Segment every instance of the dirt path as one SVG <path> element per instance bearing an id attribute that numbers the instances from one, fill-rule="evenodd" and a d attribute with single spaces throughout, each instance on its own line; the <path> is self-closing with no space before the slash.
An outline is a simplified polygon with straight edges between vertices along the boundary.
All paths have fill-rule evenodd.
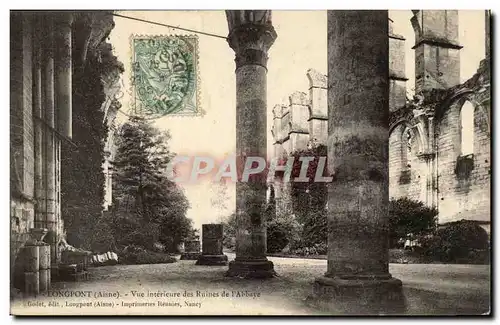
<path id="1" fill-rule="evenodd" d="M 305 304 L 306 297 L 310 295 L 314 278 L 323 274 L 326 270 L 326 261 L 320 260 L 272 257 L 279 277 L 265 280 L 248 280 L 236 278 L 228 278 L 224 276 L 227 266 L 196 266 L 194 261 L 181 261 L 169 264 L 143 265 L 122 265 L 92 268 L 90 281 L 81 282 L 53 283 L 52 295 L 73 295 L 73 297 L 40 297 L 35 300 L 18 300 L 12 303 L 12 314 L 79 315 L 103 315 L 118 314 L 141 315 L 318 315 L 326 314 Z M 406 290 L 432 290 L 449 298 L 439 298 L 445 302 L 441 310 L 459 310 L 461 305 L 467 304 L 466 294 L 484 295 L 489 289 L 489 266 L 476 265 L 391 265 L 391 273 L 402 280 Z M 414 304 L 411 310 L 418 311 L 420 307 L 428 304 L 429 298 L 415 298 L 415 291 L 408 291 L 411 296 L 410 303 Z M 228 253 L 229 260 L 233 259 L 235 255 Z M 32 305 L 38 302 L 38 306 L 27 306 L 29 301 Z M 432 312 L 426 306 L 424 311 Z M 103 306 L 95 306 L 98 301 Z M 84 294 L 92 297 L 80 297 Z"/>

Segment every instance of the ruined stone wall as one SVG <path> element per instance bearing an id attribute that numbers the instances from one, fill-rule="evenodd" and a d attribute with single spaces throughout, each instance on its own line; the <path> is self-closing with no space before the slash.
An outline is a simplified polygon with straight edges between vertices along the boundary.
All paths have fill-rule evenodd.
<path id="1" fill-rule="evenodd" d="M 289 102 L 276 105 L 273 109 L 273 121 L 272 132 L 274 139 L 274 157 L 279 158 L 284 158 L 289 157 L 298 151 L 322 144 L 326 144 L 328 132 L 327 118 L 327 81 L 326 76 L 310 68 L 306 74 L 309 81 L 309 93 L 296 91 L 289 96 Z M 280 178 L 276 178 L 274 184 L 275 191 L 276 209 L 276 214 L 286 214 L 293 213 L 292 187 L 290 182 L 283 182 Z"/>
<path id="2" fill-rule="evenodd" d="M 435 206 L 439 212 L 439 223 L 443 224 L 463 219 L 476 221 L 489 231 L 491 201 L 490 196 L 491 169 L 490 146 L 491 141 L 490 126 L 490 105 L 489 62 L 484 59 L 477 73 L 465 83 L 446 90 L 423 93 L 417 106 L 411 106 L 394 112 L 389 146 L 390 164 L 390 197 L 407 197 L 421 201 L 430 206 Z M 467 102 L 474 108 L 473 140 L 473 155 L 464 154 L 462 150 L 462 136 L 467 134 L 462 128 L 462 110 Z M 405 168 L 406 158 L 403 152 L 408 141 L 404 134 L 407 125 L 413 130 L 412 152 L 418 153 L 408 160 L 411 168 Z M 427 185 L 432 179 L 436 179 L 435 184 Z"/>
<path id="3" fill-rule="evenodd" d="M 390 197 L 408 197 L 437 208 L 439 213 L 438 223 L 442 224 L 463 219 L 479 221 L 489 232 L 490 210 L 491 201 L 490 196 L 490 84 L 489 57 L 482 61 L 476 75 L 460 85 L 460 48 L 458 34 L 458 12 L 454 10 L 414 10 L 411 22 L 415 32 L 415 76 L 416 94 L 414 99 L 406 103 L 404 107 L 391 107 L 391 129 L 389 150 L 390 162 Z M 462 154 L 462 123 L 461 116 L 462 108 L 468 100 L 474 108 L 473 155 Z M 411 156 L 407 158 L 408 139 L 405 132 L 406 128 L 411 129 Z"/>
<path id="4" fill-rule="evenodd" d="M 310 68 L 306 74 L 309 81 L 309 93 L 296 91 L 290 95 L 288 103 L 279 104 L 274 106 L 273 111 L 273 121 L 272 132 L 274 139 L 275 157 L 289 156 L 296 151 L 305 149 L 314 142 L 316 144 L 325 144 L 328 132 L 327 127 L 327 93 L 326 76 Z"/>
<path id="5" fill-rule="evenodd" d="M 425 183 L 428 172 L 426 162 L 421 155 L 422 149 L 421 139 L 418 130 L 409 123 L 403 123 L 399 124 L 392 129 L 389 139 L 389 183 L 390 185 L 389 192 L 391 198 L 407 197 L 416 200 L 426 202 Z M 407 132 L 409 131 L 411 135 L 408 139 Z"/>
<path id="6" fill-rule="evenodd" d="M 57 249 L 58 243 L 65 235 L 61 203 L 64 199 L 61 195 L 61 183 L 68 179 L 61 169 L 61 157 L 79 150 L 71 140 L 71 133 L 67 133 L 74 121 L 63 99 L 71 89 L 71 84 L 62 77 L 72 76 L 68 71 L 68 56 L 75 73 L 85 60 L 87 52 L 94 48 L 94 43 L 100 44 L 113 25 L 109 18 L 97 17 L 98 22 L 106 21 L 105 33 L 96 33 L 92 38 L 92 17 L 96 13 L 73 13 L 76 23 L 73 33 L 64 22 L 64 17 L 71 14 L 57 13 L 35 14 L 31 12 L 13 11 L 10 17 L 11 29 L 10 40 L 10 95 L 10 177 L 11 193 L 10 208 L 11 232 L 10 269 L 13 273 L 15 260 L 19 250 L 29 238 L 30 228 L 48 228 L 50 233 L 43 239 L 51 245 L 51 263 L 58 263 L 60 256 Z M 63 40 L 72 39 L 73 52 L 72 57 L 62 50 L 69 44 L 63 44 Z M 72 83 L 79 82 L 82 78 L 72 77 Z M 75 165 L 68 164 L 66 169 L 75 168 Z M 84 178 L 78 178 L 77 182 L 81 183 Z M 104 122 L 101 117 L 100 124 Z M 96 36 L 98 41 L 94 42 Z"/>
<path id="7" fill-rule="evenodd" d="M 11 71 L 10 84 L 10 168 L 11 190 L 11 270 L 17 253 L 27 239 L 29 230 L 34 224 L 34 142 L 32 96 L 32 59 L 33 49 L 31 28 L 32 24 L 31 17 L 27 17 L 13 13 L 11 17 L 10 42 Z"/>
<path id="8" fill-rule="evenodd" d="M 490 220 L 491 195 L 490 190 L 491 173 L 490 146 L 489 118 L 485 110 L 489 104 L 489 99 L 485 102 L 484 94 L 472 94 L 466 98 L 462 98 L 451 104 L 442 117 L 437 131 L 438 145 L 439 183 L 439 223 L 444 223 L 464 219 L 477 221 L 487 224 Z M 468 99 L 474 102 L 474 125 L 473 154 L 472 158 L 473 166 L 471 172 L 463 171 L 458 165 L 462 163 L 461 159 L 461 110 Z"/>

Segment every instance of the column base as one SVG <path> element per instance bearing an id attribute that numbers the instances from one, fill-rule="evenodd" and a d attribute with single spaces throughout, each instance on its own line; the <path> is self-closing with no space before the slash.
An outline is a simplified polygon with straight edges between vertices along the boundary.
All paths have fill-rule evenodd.
<path id="1" fill-rule="evenodd" d="M 182 253 L 180 257 L 180 260 L 198 260 L 201 254 L 200 253 L 192 252 L 185 252 L 187 253 Z"/>
<path id="2" fill-rule="evenodd" d="M 254 278 L 271 278 L 277 275 L 274 270 L 274 266 L 272 262 L 267 260 L 234 260 L 229 263 L 229 268 L 227 272 L 226 271 L 226 276 L 231 277 Z"/>
<path id="3" fill-rule="evenodd" d="M 196 265 L 224 265 L 224 266 L 228 264 L 228 257 L 225 255 L 207 255 L 201 254 L 203 255 L 200 255 L 196 263 Z"/>
<path id="4" fill-rule="evenodd" d="M 59 269 L 59 265 L 56 264 L 52 264 L 50 270 L 51 282 L 55 282 L 59 281 L 60 275 Z"/>
<path id="5" fill-rule="evenodd" d="M 398 279 L 390 277 L 385 279 L 355 278 L 351 279 L 333 278 L 323 276 L 316 279 L 313 288 L 314 295 L 307 300 L 319 306 L 334 313 L 345 314 L 366 314 L 370 315 L 391 314 L 401 314 L 405 312 L 405 299 L 402 288 L 402 282 Z"/>

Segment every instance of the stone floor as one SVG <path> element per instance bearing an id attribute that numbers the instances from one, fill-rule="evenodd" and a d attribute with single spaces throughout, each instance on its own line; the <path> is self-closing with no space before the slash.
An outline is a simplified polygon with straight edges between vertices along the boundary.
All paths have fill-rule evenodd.
<path id="1" fill-rule="evenodd" d="M 91 280 L 77 283 L 53 283 L 52 295 L 73 295 L 73 297 L 39 297 L 35 299 L 17 299 L 12 302 L 11 314 L 74 315 L 105 315 L 114 314 L 147 315 L 326 315 L 333 313 L 313 307 L 305 300 L 311 293 L 313 279 L 326 271 L 326 261 L 320 260 L 271 257 L 279 277 L 266 280 L 249 280 L 223 277 L 228 266 L 196 266 L 194 261 L 180 261 L 170 264 L 144 265 L 122 265 L 91 268 Z M 479 265 L 456 265 L 390 264 L 390 270 L 393 275 L 403 281 L 407 307 L 406 315 L 483 314 L 488 312 L 490 287 L 489 266 Z M 157 293 L 158 291 L 179 296 L 173 297 L 147 297 L 148 292 Z M 92 297 L 76 297 L 76 295 L 91 295 Z M 230 260 L 234 258 L 234 254 L 227 254 Z M 120 297 L 101 297 L 114 294 Z M 145 297 L 135 296 L 143 293 Z M 144 306 L 147 301 L 151 306 Z M 96 305 L 99 301 L 102 306 Z"/>

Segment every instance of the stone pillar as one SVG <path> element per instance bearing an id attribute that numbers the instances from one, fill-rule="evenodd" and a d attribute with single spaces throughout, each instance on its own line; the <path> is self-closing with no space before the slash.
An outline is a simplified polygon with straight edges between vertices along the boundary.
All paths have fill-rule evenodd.
<path id="1" fill-rule="evenodd" d="M 45 38 L 43 42 L 44 46 L 42 79 L 43 81 L 43 94 L 45 109 L 45 162 L 46 206 L 46 227 L 49 231 L 46 237 L 46 241 L 51 245 L 51 260 L 52 264 L 57 264 L 58 259 L 57 248 L 57 237 L 56 198 L 56 149 L 55 118 L 54 68 L 54 44 L 53 29 L 54 31 L 53 16 L 50 14 L 46 14 L 44 24 L 44 32 Z"/>
<path id="2" fill-rule="evenodd" d="M 196 263 L 196 265 L 227 265 L 228 260 L 227 256 L 223 254 L 223 224 L 202 224 L 202 253 Z"/>
<path id="3" fill-rule="evenodd" d="M 199 240 L 186 240 L 184 243 L 184 251 L 181 255 L 180 260 L 196 260 L 199 258 L 200 254 L 200 244 Z"/>
<path id="4" fill-rule="evenodd" d="M 69 138 L 72 138 L 72 31 L 71 27 L 72 23 L 72 13 L 64 12 L 56 13 L 55 20 L 55 75 L 56 103 L 58 118 L 58 129 L 60 133 Z"/>
<path id="5" fill-rule="evenodd" d="M 248 156 L 258 156 L 267 159 L 267 53 L 277 36 L 271 22 L 271 12 L 266 10 L 237 11 L 226 11 L 229 28 L 228 42 L 236 55 L 236 151 L 239 159 L 244 159 Z M 249 182 L 237 182 L 236 187 L 236 217 L 237 221 L 236 248 L 236 259 L 229 264 L 228 276 L 257 277 L 272 277 L 274 273 L 273 264 L 266 257 L 266 239 L 265 216 L 267 184 L 265 172 L 250 178 Z"/>
<path id="6" fill-rule="evenodd" d="M 34 15 L 33 33 L 34 37 L 34 42 L 33 46 L 34 50 L 33 69 L 33 103 L 34 125 L 34 173 L 35 209 L 34 228 L 46 228 L 46 198 L 45 179 L 44 175 L 45 165 L 44 142 L 45 142 L 44 110 L 42 80 L 42 61 L 43 33 L 43 16 L 39 15 Z"/>
<path id="7" fill-rule="evenodd" d="M 401 307 L 402 282 L 389 274 L 388 251 L 388 156 L 389 116 L 388 11 L 328 11 L 328 12 L 328 167 L 334 179 L 328 190 L 328 263 L 326 275 L 315 280 L 314 290 L 315 296 L 324 298 L 331 307 L 339 308 L 344 313 L 365 313 L 374 314 L 391 311 L 388 307 Z"/>

